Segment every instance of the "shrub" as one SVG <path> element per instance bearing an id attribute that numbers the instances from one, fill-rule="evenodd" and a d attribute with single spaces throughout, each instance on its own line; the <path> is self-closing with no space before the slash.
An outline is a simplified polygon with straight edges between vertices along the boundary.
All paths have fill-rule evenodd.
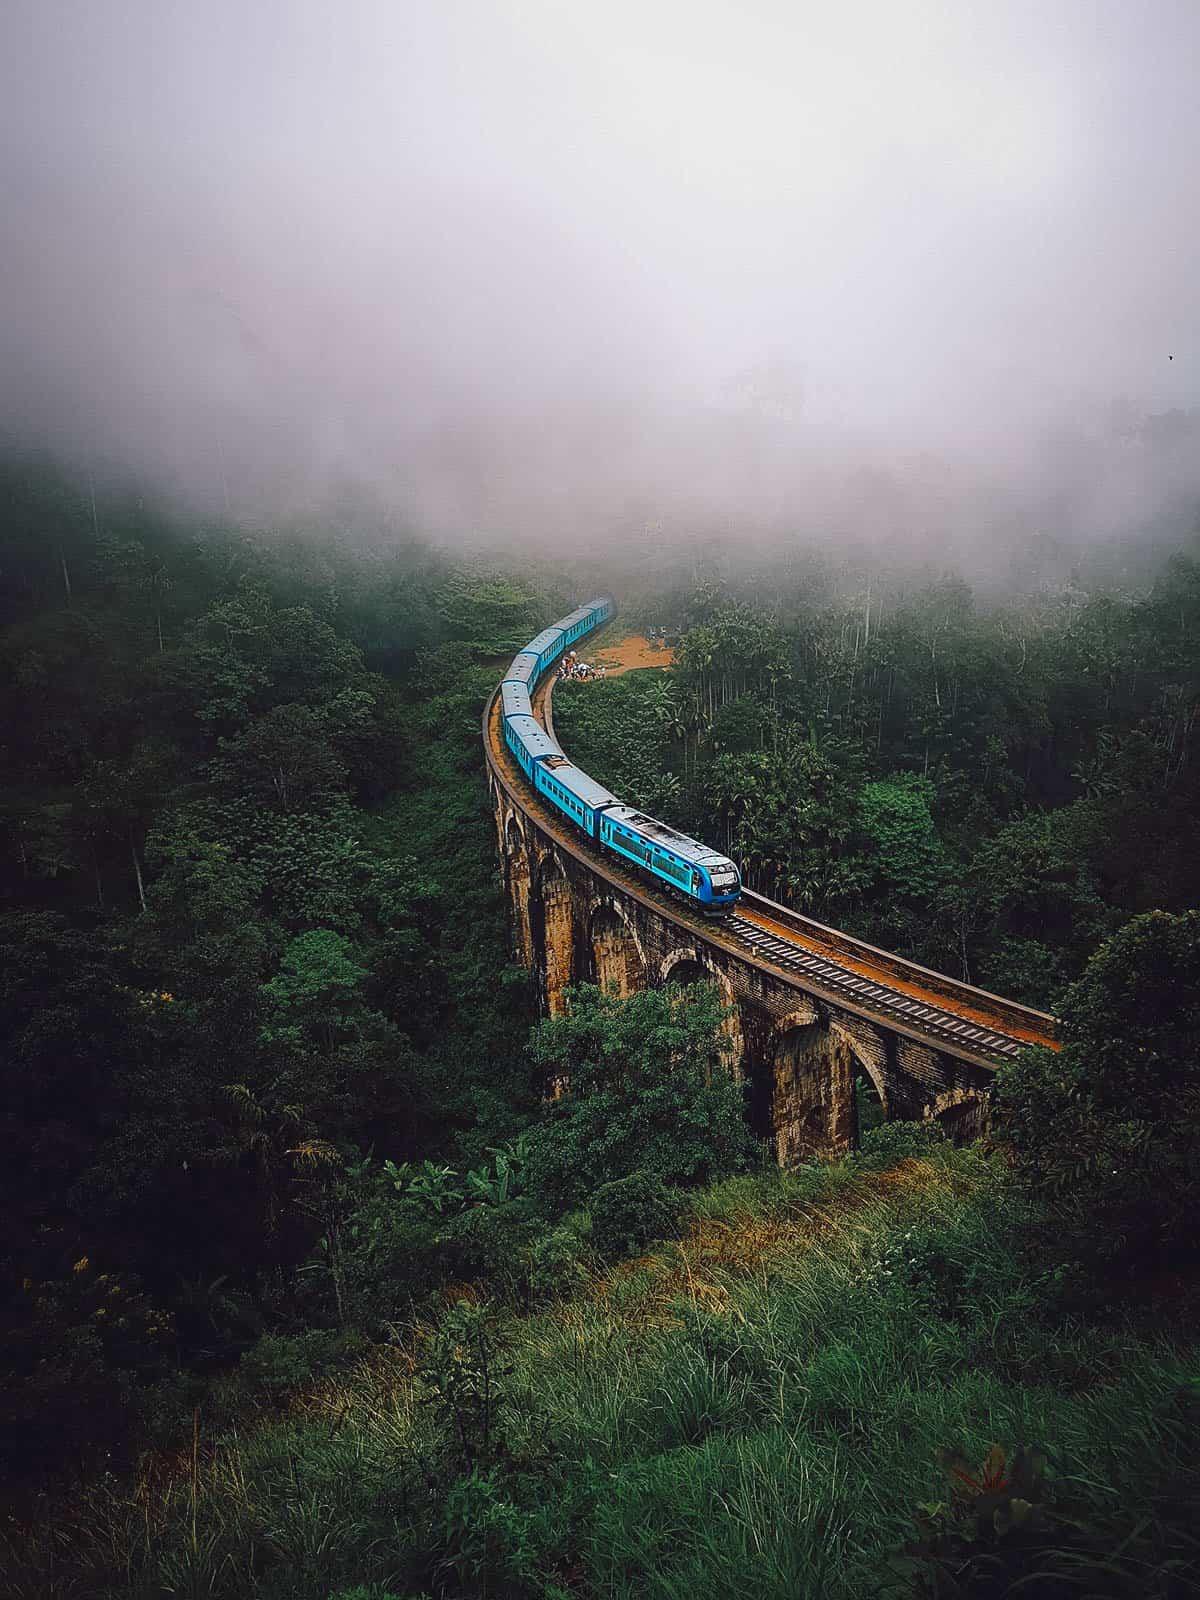
<path id="1" fill-rule="evenodd" d="M 442 1454 L 447 1464 L 467 1473 L 494 1463 L 507 1450 L 504 1423 L 511 1406 L 510 1379 L 513 1371 L 508 1359 L 508 1340 L 487 1307 L 460 1301 L 445 1315 L 424 1350 L 417 1368 L 423 1403 L 430 1408 L 441 1432 Z"/>
<path id="2" fill-rule="evenodd" d="M 381 1171 L 364 1175 L 343 1235 L 345 1297 L 350 1318 L 367 1329 L 382 1328 L 415 1305 L 428 1302 L 447 1281 L 486 1280 L 506 1288 L 520 1272 L 523 1257 L 541 1222 L 535 1204 L 527 1195 L 489 1201 L 472 1199 L 466 1186 L 487 1179 L 494 1195 L 506 1192 L 504 1170 L 468 1172 L 464 1181 L 451 1168 L 438 1168 L 427 1162 L 422 1169 L 393 1167 L 389 1162 Z"/>
<path id="3" fill-rule="evenodd" d="M 901 1291 L 910 1306 L 918 1306 L 941 1318 L 965 1326 L 978 1324 L 994 1340 L 1000 1335 L 999 1323 L 1010 1310 L 1030 1318 L 1043 1285 L 1032 1277 L 1007 1208 L 999 1217 L 965 1206 L 952 1219 L 936 1216 L 911 1218 L 912 1226 L 883 1240 L 868 1278 L 879 1293 L 892 1288 Z"/>
<path id="4" fill-rule="evenodd" d="M 1017 1174 L 1029 1190 L 1060 1211 L 1066 1228 L 1081 1259 L 1139 1270 L 1147 1263 L 1194 1254 L 1196 1242 L 1192 1224 L 1200 1197 L 1194 1153 L 1200 1130 L 1200 912 L 1172 916 L 1155 911 L 1135 918 L 1097 950 L 1082 979 L 1068 990 L 1062 1005 L 1063 1045 L 1060 1051 L 1031 1050 L 1000 1070 L 997 1078 L 995 1128 L 1015 1157 Z"/>
<path id="5" fill-rule="evenodd" d="M 944 1131 L 934 1119 L 927 1119 L 919 1122 L 899 1121 L 885 1123 L 866 1133 L 854 1158 L 858 1165 L 874 1170 L 882 1170 L 905 1159 L 926 1157 L 946 1141 Z"/>
<path id="6" fill-rule="evenodd" d="M 598 1187 L 636 1171 L 653 1172 L 665 1183 L 689 1188 L 750 1168 L 756 1159 L 755 1143 L 746 1126 L 741 1082 L 728 1069 L 729 1039 L 722 1030 L 726 1013 L 714 984 L 698 984 L 685 989 L 648 990 L 621 1000 L 590 985 L 569 992 L 570 1013 L 543 1021 L 533 1033 L 530 1047 L 536 1063 L 568 1087 L 534 1130 L 529 1145 L 529 1184 L 550 1208 L 579 1204 Z"/>
<path id="7" fill-rule="evenodd" d="M 459 1280 L 487 1279 L 498 1285 L 510 1284 L 519 1271 L 521 1256 L 539 1225 L 532 1202 L 524 1197 L 494 1205 L 481 1204 L 469 1207 L 458 1215 L 445 1220 L 436 1237 L 445 1276 Z"/>
<path id="8" fill-rule="evenodd" d="M 628 1177 L 605 1184 L 597 1189 L 591 1200 L 592 1237 L 595 1248 L 602 1256 L 613 1258 L 638 1251 L 652 1239 L 668 1237 L 678 1229 L 678 1204 L 672 1194 L 655 1174 L 636 1171 Z"/>
<path id="9" fill-rule="evenodd" d="M 0 1477 L 53 1470 L 66 1458 L 84 1459 L 90 1450 L 114 1452 L 127 1445 L 138 1397 L 154 1379 L 168 1376 L 174 1330 L 171 1317 L 156 1309 L 134 1280 L 96 1271 L 86 1256 L 52 1279 L 9 1281 L 0 1290 Z"/>
<path id="10" fill-rule="evenodd" d="M 512 1597 L 533 1593 L 538 1550 L 530 1515 L 511 1500 L 496 1468 L 484 1473 L 476 1470 L 454 1483 L 447 1496 L 444 1515 L 445 1556 L 442 1565 L 454 1574 L 464 1592 L 482 1595 L 503 1594 Z"/>
<path id="11" fill-rule="evenodd" d="M 587 1277 L 587 1269 L 583 1259 L 587 1246 L 578 1227 L 565 1223 L 536 1238 L 527 1254 L 528 1282 L 530 1299 L 536 1305 L 567 1297 L 579 1289 Z"/>
<path id="12" fill-rule="evenodd" d="M 242 1356 L 237 1372 L 237 1385 L 252 1399 L 280 1400 L 343 1367 L 363 1352 L 367 1342 L 361 1334 L 337 1330 L 310 1330 L 303 1333 L 291 1335 L 266 1334 Z"/>
<path id="13" fill-rule="evenodd" d="M 950 1449 L 941 1454 L 953 1490 L 942 1499 L 921 1504 L 916 1518 L 917 1536 L 891 1564 L 904 1584 L 886 1592 L 948 1600 L 968 1595 L 974 1600 L 1000 1600 L 1017 1595 L 1050 1600 L 1069 1594 L 1107 1597 L 1111 1600 L 1165 1600 L 1195 1592 L 1198 1544 L 1184 1522 L 1137 1515 L 1133 1507 L 1109 1507 L 1101 1516 L 1074 1491 L 1070 1478 L 1053 1479 L 1047 1453 L 1025 1447 L 1010 1454 L 997 1444 L 981 1464 Z"/>

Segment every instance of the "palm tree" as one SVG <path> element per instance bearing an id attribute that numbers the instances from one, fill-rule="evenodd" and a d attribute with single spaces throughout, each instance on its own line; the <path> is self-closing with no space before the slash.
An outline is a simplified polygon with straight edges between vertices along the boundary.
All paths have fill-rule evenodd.
<path id="1" fill-rule="evenodd" d="M 294 1169 L 292 1143 L 304 1132 L 305 1114 L 300 1106 L 286 1104 L 273 1114 L 246 1084 L 239 1083 L 222 1086 L 221 1103 L 226 1115 L 220 1118 L 225 1141 L 212 1152 L 210 1160 L 231 1165 L 241 1165 L 249 1161 L 256 1168 L 264 1209 L 264 1229 L 269 1242 L 277 1232 L 280 1210 L 280 1195 L 284 1182 Z"/>
<path id="2" fill-rule="evenodd" d="M 162 624 L 162 608 L 165 595 L 169 593 L 173 586 L 172 581 L 165 565 L 159 560 L 141 580 L 142 586 L 151 594 L 154 606 L 159 653 L 163 653 L 164 647 Z"/>
<path id="3" fill-rule="evenodd" d="M 325 1255 L 340 1325 L 346 1325 L 345 1280 L 341 1227 L 347 1207 L 346 1167 L 337 1149 L 327 1141 L 308 1137 L 286 1153 L 292 1160 L 293 1169 L 302 1182 L 302 1208 L 316 1219 L 322 1230 L 320 1243 Z"/>

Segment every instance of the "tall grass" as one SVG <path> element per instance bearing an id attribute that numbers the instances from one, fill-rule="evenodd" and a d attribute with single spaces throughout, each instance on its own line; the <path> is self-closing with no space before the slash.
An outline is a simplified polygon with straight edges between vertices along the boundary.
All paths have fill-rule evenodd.
<path id="1" fill-rule="evenodd" d="M 1187 1530 L 1198 1514 L 1196 1351 L 1116 1325 L 1101 1331 L 1037 1315 L 1046 1285 L 1028 1281 L 1012 1245 L 1002 1178 L 977 1156 L 953 1152 L 874 1173 L 843 1167 L 735 1180 L 700 1195 L 686 1237 L 595 1279 L 583 1295 L 505 1327 L 504 1448 L 466 1474 L 452 1470 L 413 1360 L 383 1352 L 308 1395 L 283 1420 L 210 1441 L 199 1433 L 195 1455 L 147 1473 L 132 1491 L 111 1482 L 93 1486 L 68 1518 L 10 1541 L 16 1596 L 329 1596 L 363 1583 L 395 1595 L 611 1596 L 642 1600 L 790 1599 L 912 1593 L 910 1574 L 893 1575 L 888 1559 L 912 1537 L 916 1507 L 949 1498 L 938 1452 L 947 1446 L 980 1461 L 991 1446 L 1045 1445 L 1056 1464 L 1058 1492 L 1091 1520 L 1086 1558 L 1065 1551 L 1061 1593 L 1169 1596 L 1193 1593 L 1199 1553 Z"/>

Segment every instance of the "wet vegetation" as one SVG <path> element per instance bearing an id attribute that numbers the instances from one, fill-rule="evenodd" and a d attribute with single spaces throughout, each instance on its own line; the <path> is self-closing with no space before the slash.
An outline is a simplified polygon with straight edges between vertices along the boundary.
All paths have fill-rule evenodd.
<path id="1" fill-rule="evenodd" d="M 567 1017 L 538 1022 L 526 974 L 514 966 L 479 753 L 479 717 L 504 655 L 598 584 L 596 576 L 486 571 L 412 545 L 169 525 L 135 498 L 100 503 L 39 463 L 19 461 L 0 480 L 0 806 L 0 1120 L 0 1463 L 6 1484 L 3 1567 L 17 1596 L 417 1597 L 1027 1595 L 1185 1596 L 1200 1590 L 1195 1160 L 1200 1121 L 1200 935 L 1194 723 L 1200 703 L 1200 565 L 1186 552 L 1124 586 L 1079 575 L 984 604 L 960 581 L 845 572 L 808 562 L 751 577 L 718 568 L 628 599 L 625 615 L 678 632 L 677 667 L 557 690 L 558 733 L 582 763 L 621 793 L 732 850 L 755 885 L 813 915 L 1062 1015 L 1064 1050 L 1028 1053 L 999 1075 L 990 1142 L 955 1150 L 927 1126 L 881 1123 L 864 1085 L 856 1154 L 782 1175 L 748 1137 L 726 1072 L 720 999 L 704 987 L 616 999 L 582 987 Z"/>
<path id="2" fill-rule="evenodd" d="M 820 562 L 749 577 L 737 571 L 641 610 L 682 633 L 672 673 L 639 672 L 597 684 L 567 684 L 555 693 L 556 729 L 579 763 L 619 793 L 730 851 L 757 890 L 873 942 L 1027 1003 L 1048 1007 L 1100 942 L 1138 911 L 1186 909 L 1200 902 L 1200 766 L 1196 754 L 1200 653 L 1200 563 L 1181 553 L 1135 585 L 1086 587 L 1083 574 L 985 605 L 962 580 L 836 573 Z"/>

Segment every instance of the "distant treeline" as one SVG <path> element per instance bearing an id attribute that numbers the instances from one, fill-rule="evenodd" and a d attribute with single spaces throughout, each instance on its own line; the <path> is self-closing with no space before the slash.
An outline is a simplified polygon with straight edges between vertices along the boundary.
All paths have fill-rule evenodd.
<path id="1" fill-rule="evenodd" d="M 962 579 L 944 578 L 919 587 L 851 581 L 740 580 L 736 602 L 717 582 L 703 583 L 674 602 L 682 639 L 674 671 L 561 690 L 555 724 L 572 755 L 617 791 L 731 852 L 754 887 L 884 945 L 1036 1005 L 1049 1005 L 1103 937 L 1140 910 L 1186 908 L 1200 901 L 1200 854 L 1193 845 L 1200 819 L 1200 565 L 1193 554 L 1178 553 L 1140 591 L 1084 590 L 1074 582 L 1004 605 L 980 606 Z"/>

